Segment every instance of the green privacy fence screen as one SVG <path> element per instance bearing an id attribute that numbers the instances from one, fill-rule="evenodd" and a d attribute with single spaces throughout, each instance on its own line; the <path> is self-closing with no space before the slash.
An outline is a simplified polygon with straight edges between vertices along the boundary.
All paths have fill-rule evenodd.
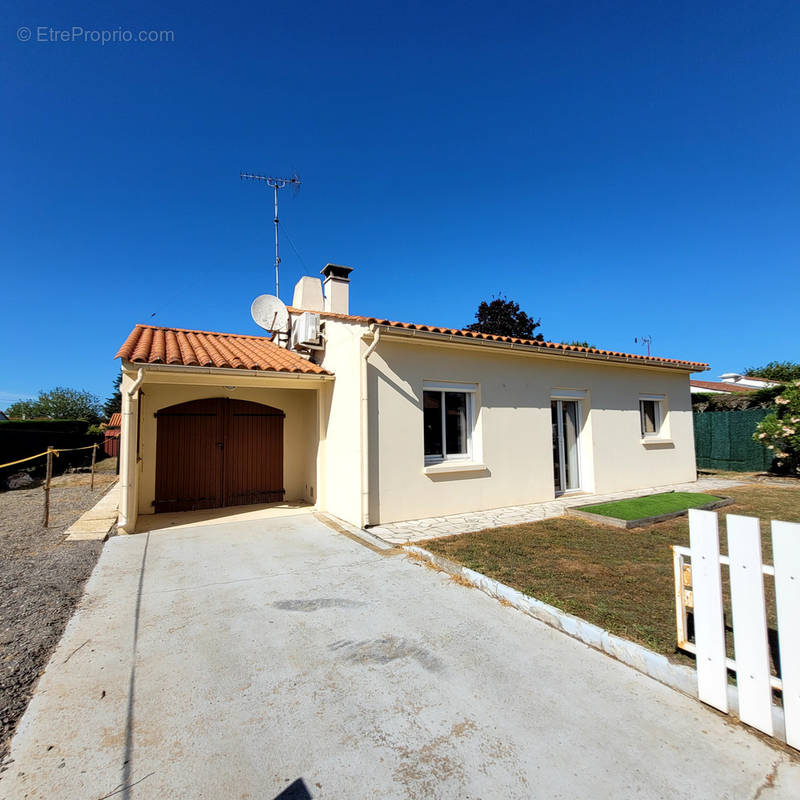
<path id="1" fill-rule="evenodd" d="M 696 459 L 698 469 L 714 469 L 734 471 L 757 471 L 768 470 L 771 466 L 773 454 L 765 447 L 753 440 L 752 436 L 759 422 L 770 413 L 772 409 L 754 409 L 718 412 L 693 413 Z"/>

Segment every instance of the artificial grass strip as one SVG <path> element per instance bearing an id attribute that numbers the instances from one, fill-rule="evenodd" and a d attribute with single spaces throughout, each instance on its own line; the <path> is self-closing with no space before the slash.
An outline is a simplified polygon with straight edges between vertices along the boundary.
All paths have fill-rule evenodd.
<path id="1" fill-rule="evenodd" d="M 628 521 L 694 508 L 718 501 L 719 497 L 709 494 L 685 492 L 669 492 L 588 506 L 581 506 L 578 510 Z"/>

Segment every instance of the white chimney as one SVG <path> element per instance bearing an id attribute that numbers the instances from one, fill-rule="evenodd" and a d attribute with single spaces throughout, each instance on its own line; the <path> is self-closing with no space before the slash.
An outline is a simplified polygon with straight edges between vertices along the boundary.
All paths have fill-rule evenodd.
<path id="1" fill-rule="evenodd" d="M 328 312 L 349 315 L 349 275 L 353 270 L 349 267 L 329 263 L 320 271 L 324 278 L 324 310 Z"/>
<path id="2" fill-rule="evenodd" d="M 321 279 L 307 276 L 302 276 L 295 286 L 292 306 L 305 311 L 320 312 L 323 310 L 323 293 Z"/>

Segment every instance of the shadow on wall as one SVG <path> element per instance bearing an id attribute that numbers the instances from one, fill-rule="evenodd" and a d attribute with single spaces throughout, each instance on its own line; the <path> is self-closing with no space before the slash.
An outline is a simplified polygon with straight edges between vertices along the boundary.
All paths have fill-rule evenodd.
<path id="1" fill-rule="evenodd" d="M 433 473 L 425 474 L 427 478 L 434 482 L 449 482 L 491 477 L 491 470 L 487 468 L 477 470 L 472 470 L 464 472 L 451 472 Z"/>

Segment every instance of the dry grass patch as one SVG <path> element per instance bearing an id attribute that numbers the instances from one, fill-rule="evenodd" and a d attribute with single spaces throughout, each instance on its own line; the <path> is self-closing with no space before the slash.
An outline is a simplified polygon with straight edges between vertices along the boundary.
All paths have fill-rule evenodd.
<path id="1" fill-rule="evenodd" d="M 531 596 L 588 620 L 612 632 L 670 656 L 676 656 L 671 545 L 689 545 L 688 517 L 681 517 L 641 529 L 625 530 L 568 517 L 494 529 L 422 542 L 427 549 L 507 584 Z M 721 512 L 756 516 L 765 521 L 772 519 L 800 522 L 800 491 L 795 488 L 777 488 L 754 485 L 726 491 L 736 502 Z M 765 562 L 772 563 L 769 524 L 762 524 L 763 553 Z M 769 614 L 774 625 L 774 604 L 770 603 L 768 590 Z M 720 541 L 725 552 L 724 528 Z"/>

